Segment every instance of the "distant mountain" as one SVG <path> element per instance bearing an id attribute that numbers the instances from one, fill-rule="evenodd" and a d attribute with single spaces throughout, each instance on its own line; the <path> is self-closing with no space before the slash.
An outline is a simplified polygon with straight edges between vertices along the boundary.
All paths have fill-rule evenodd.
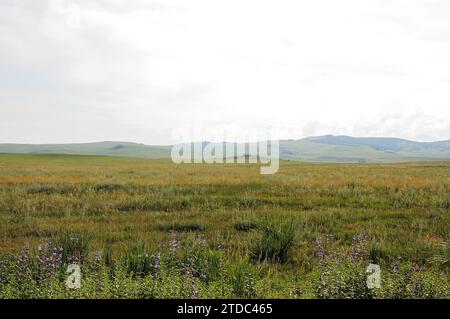
<path id="1" fill-rule="evenodd" d="M 341 136 L 325 135 L 327 136 L 310 137 L 299 140 L 294 140 L 280 141 L 280 157 L 285 159 L 320 162 L 396 162 L 411 161 L 434 160 L 450 160 L 450 140 L 435 142 L 418 142 L 395 138 L 389 138 L 367 137 L 359 138 L 347 136 Z"/>
<path id="2" fill-rule="evenodd" d="M 352 146 L 367 146 L 382 151 L 392 151 L 396 152 L 403 151 L 417 151 L 425 149 L 448 151 L 450 148 L 450 140 L 437 142 L 417 142 L 396 138 L 362 137 L 358 138 L 347 136 L 340 136 L 326 135 L 328 136 L 314 137 L 307 138 L 307 140 L 317 143 L 333 145 Z"/>
<path id="3" fill-rule="evenodd" d="M 310 137 L 298 140 L 280 140 L 280 159 L 314 162 L 369 163 L 374 162 L 400 162 L 434 160 L 450 160 L 450 140 L 434 142 L 419 142 L 396 138 L 360 137 L 326 135 L 324 136 Z M 96 155 L 149 158 L 169 158 L 172 146 L 155 146 L 126 142 L 98 142 L 96 143 L 62 144 L 0 144 L 0 153 L 76 154 L 81 155 Z M 201 146 L 205 146 L 208 142 L 202 142 Z"/>

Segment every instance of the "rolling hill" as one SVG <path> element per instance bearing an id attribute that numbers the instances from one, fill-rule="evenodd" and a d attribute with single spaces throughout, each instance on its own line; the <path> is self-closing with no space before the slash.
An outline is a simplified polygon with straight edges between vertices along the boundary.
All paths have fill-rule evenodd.
<path id="1" fill-rule="evenodd" d="M 450 160 L 450 140 L 437 142 L 418 142 L 395 138 L 358 138 L 347 136 L 339 136 L 327 135 L 318 137 L 311 137 L 299 140 L 290 140 L 280 141 L 280 153 L 281 158 L 295 160 L 321 162 L 401 162 L 431 160 Z"/>
<path id="2" fill-rule="evenodd" d="M 313 162 L 340 162 L 344 163 L 379 162 L 401 162 L 435 160 L 450 160 L 450 140 L 434 142 L 419 142 L 396 138 L 360 137 L 326 135 L 295 140 L 280 140 L 280 159 Z M 147 158 L 170 158 L 171 146 L 161 146 L 149 145 L 127 142 L 115 142 L 109 141 L 105 142 L 69 144 L 0 144 L 0 153 L 61 154 L 96 155 Z"/>
<path id="3" fill-rule="evenodd" d="M 65 144 L 0 144 L 0 153 L 19 153 L 42 154 L 65 154 L 88 155 L 121 156 L 124 157 L 160 158 L 170 157 L 171 146 L 151 146 L 142 144 L 126 142 L 115 142 L 108 141 L 104 142 L 87 143 Z"/>

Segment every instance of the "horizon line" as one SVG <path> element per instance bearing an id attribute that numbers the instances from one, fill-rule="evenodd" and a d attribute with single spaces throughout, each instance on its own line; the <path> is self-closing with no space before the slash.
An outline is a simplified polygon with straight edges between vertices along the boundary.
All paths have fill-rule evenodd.
<path id="1" fill-rule="evenodd" d="M 237 144 L 248 143 L 255 143 L 267 141 L 268 140 L 260 140 L 249 142 L 250 141 L 240 142 L 233 142 L 224 140 L 222 141 L 210 141 L 206 140 L 200 141 L 189 141 L 167 144 L 148 144 L 140 142 L 129 141 L 125 140 L 96 140 L 98 141 L 82 142 L 54 142 L 46 143 L 6 142 L 0 142 L 0 144 L 7 145 L 59 145 L 82 144 L 87 144 L 110 143 L 127 143 L 139 145 L 159 147 L 167 147 L 175 145 L 184 144 L 207 143 L 233 143 Z M 314 135 L 298 138 L 287 138 L 279 139 L 279 141 L 297 141 L 314 138 L 325 137 L 348 137 L 356 139 L 393 139 L 416 143 L 434 143 L 445 142 L 450 141 L 450 139 L 442 139 L 430 141 L 421 141 L 412 139 L 390 136 L 361 136 L 325 134 L 326 135 Z"/>

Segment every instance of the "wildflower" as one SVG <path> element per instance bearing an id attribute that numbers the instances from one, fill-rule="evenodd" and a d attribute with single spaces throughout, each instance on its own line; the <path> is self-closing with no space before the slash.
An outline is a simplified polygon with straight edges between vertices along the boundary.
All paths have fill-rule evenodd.
<path id="1" fill-rule="evenodd" d="M 29 258 L 30 247 L 28 243 L 24 245 L 22 250 L 20 254 L 18 260 L 19 258 L 18 262 L 22 264 L 27 262 Z"/>
<path id="2" fill-rule="evenodd" d="M 28 269 L 28 263 L 30 255 L 30 247 L 28 243 L 24 245 L 20 254 L 17 261 L 18 265 L 19 278 L 24 279 L 26 273 Z"/>
<path id="3" fill-rule="evenodd" d="M 41 269 L 45 272 L 52 274 L 54 274 L 57 269 L 61 266 L 63 257 L 63 247 L 52 247 L 52 243 L 48 240 L 43 244 L 38 247 L 38 254 L 36 258 Z"/>
<path id="4" fill-rule="evenodd" d="M 176 232 L 172 231 L 170 235 L 169 247 L 172 254 L 175 254 L 180 247 L 180 242 L 179 240 Z"/>
<path id="5" fill-rule="evenodd" d="M 361 259 L 366 255 L 367 249 L 367 245 L 368 241 L 367 240 L 367 236 L 364 234 L 358 234 L 360 235 L 355 235 L 352 240 L 352 242 L 349 257 L 351 261 L 356 261 Z"/>
<path id="6" fill-rule="evenodd" d="M 206 246 L 206 240 L 200 233 L 197 238 L 200 245 L 200 246 L 204 246 L 202 247 Z"/>
<path id="7" fill-rule="evenodd" d="M 321 240 L 322 239 L 318 236 L 316 239 L 316 246 L 317 256 L 319 260 L 320 264 L 321 262 L 321 265 L 324 259 L 324 249 Z"/>
<path id="8" fill-rule="evenodd" d="M 69 264 L 76 263 L 80 262 L 81 258 L 81 253 L 79 251 L 75 251 L 72 256 L 68 259 Z"/>
<path id="9" fill-rule="evenodd" d="M 99 264 L 101 260 L 101 253 L 100 251 L 96 251 L 94 255 L 94 263 Z"/>
<path id="10" fill-rule="evenodd" d="M 193 299 L 197 298 L 198 292 L 198 291 L 195 281 L 193 277 L 191 277 L 191 287 L 190 294 L 189 298 L 192 299 Z"/>
<path id="11" fill-rule="evenodd" d="M 159 253 L 155 255 L 152 255 L 152 262 L 151 266 L 152 272 L 152 277 L 153 279 L 157 279 L 158 277 L 158 272 L 161 266 L 160 264 L 161 254 Z"/>
<path id="12" fill-rule="evenodd" d="M 400 273 L 401 257 L 398 256 L 395 260 L 392 265 L 392 273 L 394 276 L 398 276 Z"/>

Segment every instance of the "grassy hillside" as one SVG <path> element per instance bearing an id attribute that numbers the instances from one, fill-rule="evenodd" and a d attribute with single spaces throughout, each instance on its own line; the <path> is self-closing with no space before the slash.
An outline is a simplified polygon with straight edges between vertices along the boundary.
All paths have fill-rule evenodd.
<path id="1" fill-rule="evenodd" d="M 350 144 L 340 140 L 340 142 L 323 138 L 310 138 L 301 140 L 280 141 L 280 153 L 282 158 L 294 160 L 316 162 L 338 162 L 356 163 L 360 162 L 375 163 L 387 163 L 434 160 L 450 160 L 450 149 L 438 147 L 416 147 L 406 151 L 406 147 L 390 148 L 381 149 L 381 146 L 369 145 L 365 143 L 354 143 Z"/>
<path id="2" fill-rule="evenodd" d="M 312 137 L 299 140 L 286 140 L 280 141 L 280 155 L 281 159 L 301 161 L 316 162 L 357 163 L 363 162 L 372 163 L 380 163 L 437 160 L 450 160 L 450 141 L 424 143 L 392 138 L 356 138 L 345 136 L 323 136 L 319 137 Z M 97 142 L 99 143 L 34 145 L 24 144 L 0 144 L 0 153 L 72 154 L 85 155 L 100 155 L 145 158 L 169 158 L 171 146 L 150 146 L 142 144 L 123 142 Z"/>
<path id="3" fill-rule="evenodd" d="M 96 155 L 131 157 L 154 158 L 166 158 L 170 157 L 170 151 L 171 147 L 167 146 L 150 146 L 141 144 L 126 142 L 97 142 L 95 143 L 63 144 L 0 144 L 0 153 L 13 153 L 58 154 Z"/>
<path id="4" fill-rule="evenodd" d="M 89 297 L 108 298 L 246 297 L 321 298 L 449 298 L 450 222 L 450 162 L 395 164 L 312 164 L 283 161 L 277 175 L 261 176 L 257 165 L 212 165 L 174 164 L 170 161 L 112 157 L 48 155 L 0 155 L 0 297 L 85 298 Z M 80 263 L 83 275 L 82 288 L 78 290 L 67 290 L 64 284 L 68 262 Z M 379 264 L 382 271 L 382 289 L 367 290 L 365 270 L 369 262 Z"/>

